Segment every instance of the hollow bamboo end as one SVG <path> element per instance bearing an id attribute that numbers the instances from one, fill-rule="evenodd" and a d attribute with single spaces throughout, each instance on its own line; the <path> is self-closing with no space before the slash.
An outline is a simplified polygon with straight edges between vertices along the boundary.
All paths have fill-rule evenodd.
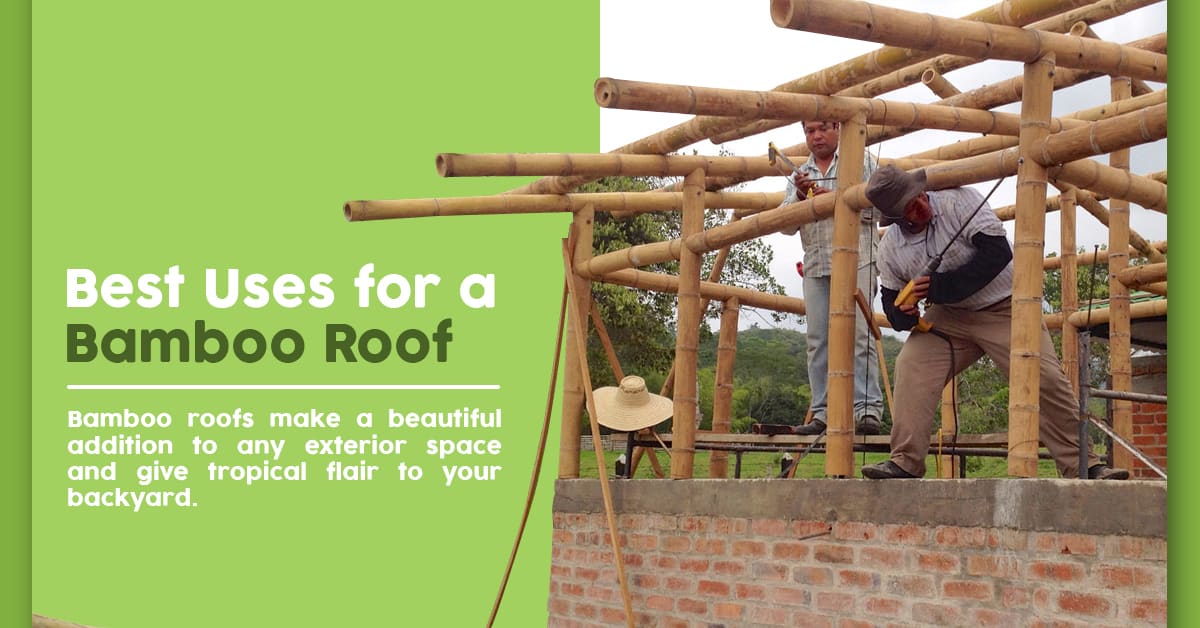
<path id="1" fill-rule="evenodd" d="M 770 10 L 772 19 L 776 26 L 783 27 L 787 27 L 791 25 L 793 14 L 793 4 L 791 0 L 771 0 L 771 5 Z"/>
<path id="2" fill-rule="evenodd" d="M 927 68 L 922 72 L 921 76 L 921 80 L 922 84 L 928 85 L 932 82 L 937 78 L 938 74 L 935 70 L 931 68 Z"/>
<path id="3" fill-rule="evenodd" d="M 453 155 L 446 153 L 441 153 L 436 156 L 435 163 L 438 174 L 441 177 L 446 177 L 451 176 L 453 160 Z"/>
<path id="4" fill-rule="evenodd" d="M 1088 23 L 1084 21 L 1077 21 L 1072 24 L 1068 32 L 1068 35 L 1077 37 L 1081 37 L 1085 35 L 1089 27 Z"/>
<path id="5" fill-rule="evenodd" d="M 345 219 L 352 222 L 358 220 L 358 212 L 355 206 L 361 207 L 366 204 L 361 201 L 347 201 L 343 207 L 343 214 Z"/>
<path id="6" fill-rule="evenodd" d="M 608 78 L 598 78 L 594 84 L 594 97 L 598 106 L 610 108 L 615 105 L 617 94 L 616 86 L 613 80 Z"/>

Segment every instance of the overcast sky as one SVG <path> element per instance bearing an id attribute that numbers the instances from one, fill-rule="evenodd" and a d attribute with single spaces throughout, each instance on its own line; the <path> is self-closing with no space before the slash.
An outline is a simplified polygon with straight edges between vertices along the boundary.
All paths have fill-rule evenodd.
<path id="1" fill-rule="evenodd" d="M 614 78 L 762 91 L 879 48 L 878 44 L 778 28 L 772 22 L 768 0 L 603 0 L 600 4 L 600 75 Z M 600 109 L 601 151 L 608 151 L 684 121 L 691 116 Z M 1092 27 L 1101 39 L 1123 43 L 1166 31 L 1166 2 L 1161 2 Z M 963 92 L 1019 75 L 1023 69 L 1018 62 L 990 61 L 948 73 L 945 77 Z M 965 133 L 926 131 L 868 147 L 872 153 L 885 158 L 899 157 L 973 136 Z M 1109 81 L 1100 78 L 1055 93 L 1053 115 L 1063 115 L 1109 101 Z M 793 263 L 802 256 L 798 237 L 768 236 L 775 251 L 773 273 L 792 296 L 803 294 Z M 803 135 L 798 123 L 723 145 L 735 155 L 763 155 L 770 141 L 781 147 L 802 143 Z M 891 1 L 878 4 L 954 17 L 964 16 L 989 6 L 996 1 L 966 0 Z M 1166 140 L 1133 149 L 1131 171 L 1143 174 L 1166 169 Z M 1132 228 L 1151 241 L 1167 239 L 1165 215 L 1136 206 L 1131 209 Z M 1079 210 L 1077 243 L 1086 247 L 1107 243 L 1107 232 L 1089 213 Z M 939 100 L 924 86 L 916 85 L 879 96 L 884 99 L 927 103 Z M 1009 177 L 989 200 L 993 208 L 1014 203 L 1016 177 Z M 747 185 L 746 191 L 782 191 L 784 178 L 771 177 Z M 1056 215 L 1047 218 L 1047 251 L 1058 251 L 1059 223 Z M 719 149 L 707 140 L 685 150 L 714 155 Z M 976 185 L 985 194 L 993 185 L 989 182 Z M 1018 113 L 1018 105 L 999 109 Z M 1163 84 L 1149 83 L 1154 90 Z"/>

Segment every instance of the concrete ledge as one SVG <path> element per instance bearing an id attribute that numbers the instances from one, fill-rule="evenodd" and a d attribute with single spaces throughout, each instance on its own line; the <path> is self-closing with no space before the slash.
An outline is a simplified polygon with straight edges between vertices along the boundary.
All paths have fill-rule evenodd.
<path id="1" fill-rule="evenodd" d="M 1055 479 L 898 480 L 882 481 L 847 479 L 776 480 L 772 479 L 736 480 L 620 480 L 611 482 L 615 511 L 621 513 L 780 518 L 800 520 L 867 521 L 884 524 L 1002 528 L 1102 535 L 1127 535 L 1167 539 L 1167 485 L 1158 481 L 1127 481 L 1095 482 Z M 598 479 L 557 480 L 553 511 L 568 513 L 604 512 Z"/>

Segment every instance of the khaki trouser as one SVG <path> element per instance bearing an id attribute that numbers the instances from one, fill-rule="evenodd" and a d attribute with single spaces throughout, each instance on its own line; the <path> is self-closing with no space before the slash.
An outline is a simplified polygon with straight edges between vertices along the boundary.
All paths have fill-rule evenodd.
<path id="1" fill-rule="evenodd" d="M 925 473 L 925 463 L 933 421 L 941 400 L 941 393 L 950 376 L 951 361 L 950 346 L 945 339 L 934 334 L 912 331 L 896 360 L 895 407 L 891 437 L 891 459 L 904 470 L 921 478 Z M 1011 302 L 1006 299 L 982 310 L 972 311 L 941 305 L 930 306 L 924 316 L 937 330 L 952 340 L 954 374 L 961 372 L 986 353 L 1007 377 L 1010 370 Z M 1039 433 L 1041 443 L 1047 447 L 1062 478 L 1077 478 L 1079 457 L 1078 418 L 1078 402 L 1057 358 L 1047 330 L 1042 322 L 1039 411 Z M 1089 451 L 1088 467 L 1101 461 Z"/>

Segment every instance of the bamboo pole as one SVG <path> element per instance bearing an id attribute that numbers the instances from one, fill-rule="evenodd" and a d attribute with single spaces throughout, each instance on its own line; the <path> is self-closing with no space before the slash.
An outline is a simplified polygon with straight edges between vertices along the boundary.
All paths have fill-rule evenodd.
<path id="1" fill-rule="evenodd" d="M 581 378 L 589 384 L 584 392 L 594 450 L 596 455 L 597 468 L 615 567 L 624 607 L 626 623 L 629 628 L 633 628 L 634 622 L 631 598 L 625 573 L 624 563 L 604 455 L 598 419 L 598 415 L 590 383 L 591 378 L 587 363 L 585 326 L 587 319 L 585 303 L 587 296 L 577 291 L 575 282 L 567 281 L 572 310 L 568 316 L 568 321 L 571 325 L 570 333 Z M 562 253 L 565 272 L 569 274 L 571 265 L 569 245 L 564 245 Z M 575 440 L 577 450 L 579 441 L 578 436 Z"/>
<path id="2" fill-rule="evenodd" d="M 1096 253 L 1088 253 L 1076 254 L 1075 266 L 1089 266 L 1095 264 L 1107 264 L 1108 256 L 1108 251 L 1104 250 Z M 1043 263 L 1043 268 L 1046 270 L 1061 268 L 1063 261 L 1063 256 L 1058 256 L 1054 257 L 1046 257 Z M 1158 241 L 1150 243 L 1153 248 L 1162 252 L 1167 252 L 1167 241 Z M 1132 247 L 1127 250 L 1129 255 L 1134 256 L 1140 256 L 1141 252 Z"/>
<path id="3" fill-rule="evenodd" d="M 1089 325 L 1094 326 L 1109 324 L 1110 328 L 1114 315 L 1110 306 L 1105 308 L 1096 308 L 1089 311 L 1085 309 L 1076 312 L 1069 317 L 1069 322 L 1079 328 Z M 1156 300 L 1133 303 L 1129 306 L 1129 318 L 1133 320 L 1163 316 L 1167 314 L 1167 299 L 1158 299 Z M 1057 323 L 1061 325 L 1061 315 L 1047 315 L 1047 325 L 1050 326 L 1050 320 L 1057 318 Z"/>
<path id="4" fill-rule="evenodd" d="M 1147 177 L 1131 174 L 1126 170 L 1103 165 L 1090 159 L 1082 159 L 1061 165 L 1053 170 L 1057 182 L 1066 182 L 1088 190 L 1095 194 L 1107 195 L 1110 199 L 1110 214 L 1112 200 L 1121 200 L 1136 203 L 1147 209 L 1167 214 L 1167 186 Z"/>
<path id="5" fill-rule="evenodd" d="M 1110 214 L 1108 209 L 1104 207 L 1094 195 L 1064 182 L 1055 182 L 1056 187 L 1074 194 L 1076 201 L 1102 224 L 1108 228 L 1110 222 Z M 1157 247 L 1131 228 L 1129 232 L 1130 243 L 1135 255 L 1146 257 L 1153 262 L 1160 262 L 1165 261 L 1165 257 Z"/>
<path id="6" fill-rule="evenodd" d="M 756 157 L 687 155 L 633 155 L 606 153 L 525 153 L 469 154 L 442 153 L 437 156 L 439 175 L 444 177 L 485 176 L 532 176 L 556 173 L 563 175 L 612 176 L 684 176 L 698 168 L 719 176 L 766 176 L 779 174 L 779 169 L 770 164 L 765 155 Z"/>
<path id="7" fill-rule="evenodd" d="M 590 390 L 590 378 L 585 379 L 579 365 L 579 357 L 575 343 L 568 342 L 564 354 L 563 392 L 561 410 L 561 425 L 559 451 L 559 479 L 579 478 L 580 463 L 581 421 L 586 391 Z M 574 265 L 589 258 L 592 251 L 594 213 L 589 206 L 574 215 L 571 227 L 570 247 Z M 571 282 L 574 294 L 582 296 L 583 303 L 579 303 L 567 313 L 569 318 L 590 309 L 591 281 L 572 272 L 569 266 L 564 272 L 568 273 L 566 281 Z M 586 335 L 587 316 L 585 314 L 579 323 Z M 569 330 L 574 323 L 568 321 Z"/>
<path id="8" fill-rule="evenodd" d="M 1064 162 L 1080 159 L 1083 155 L 1093 156 L 1134 145 L 1155 141 L 1167 137 L 1167 102 L 1093 123 L 1085 127 L 1067 130 L 1048 136 L 1039 146 L 1033 147 L 1032 157 L 1047 168 Z"/>
<path id="9" fill-rule="evenodd" d="M 1117 281 L 1131 289 L 1136 289 L 1146 285 L 1167 281 L 1167 262 L 1162 262 L 1136 266 L 1130 266 L 1118 272 L 1116 276 Z"/>
<path id="10" fill-rule="evenodd" d="M 932 54 L 922 51 L 885 46 L 879 49 L 778 86 L 774 91 L 801 93 L 832 93 L 926 58 Z M 699 116 L 616 149 L 612 152 L 629 154 L 670 153 L 737 126 L 739 121 L 716 116 Z M 1079 7 L 1089 4 L 1086 0 L 1006 0 L 963 18 L 1016 26 L 1022 26 L 1062 12 L 1066 8 Z M 565 193 L 590 179 L 585 177 L 548 177 L 512 190 L 513 193 Z M 1138 0 L 1126 4 L 1137 5 L 1155 0 Z"/>
<path id="11" fill-rule="evenodd" d="M 677 373 L 673 398 L 673 437 L 671 461 L 671 479 L 689 479 L 693 477 L 694 448 L 698 400 L 696 375 L 699 337 L 702 315 L 700 309 L 701 253 L 681 251 L 679 266 L 680 284 L 677 303 L 677 326 L 675 364 Z M 682 211 L 682 235 L 686 237 L 702 232 L 704 228 L 703 190 L 705 171 L 699 168 L 687 175 L 683 194 L 684 204 Z"/>
<path id="12" fill-rule="evenodd" d="M 1130 224 L 1130 202 L 1122 198 L 1112 198 L 1109 202 L 1109 306 L 1112 316 L 1109 326 L 1110 372 L 1113 391 L 1132 392 L 1131 336 L 1129 288 L 1117 278 L 1128 266 L 1128 255 Z M 1117 434 L 1128 441 L 1133 441 L 1132 403 L 1126 400 L 1112 400 L 1112 427 Z M 1130 99 L 1132 89 L 1129 78 L 1123 76 L 1111 78 L 1111 95 L 1113 101 Z M 1108 160 L 1111 168 L 1121 171 L 1128 171 L 1130 164 L 1130 151 L 1124 147 L 1109 153 Z M 1131 468 L 1134 460 L 1129 451 L 1123 448 L 1116 448 L 1112 454 L 1113 467 Z M 1161 105 L 1165 117 L 1165 105 Z"/>
<path id="13" fill-rule="evenodd" d="M 863 2 L 848 3 L 841 0 L 771 0 L 772 20 L 780 27 L 905 47 L 928 49 L 978 58 L 1030 62 L 1051 52 L 1061 59 L 1063 67 L 1079 68 L 1159 82 L 1167 82 L 1167 56 L 1108 42 L 1046 32 L 1034 32 L 1015 27 L 988 24 L 909 11 Z"/>
<path id="14" fill-rule="evenodd" d="M 1162 296 L 1167 296 L 1167 281 L 1157 282 L 1158 283 L 1145 284 L 1141 286 L 1141 290 Z"/>
<path id="15" fill-rule="evenodd" d="M 1010 476 L 1037 477 L 1041 351 L 1042 281 L 1041 262 L 1044 257 L 1045 203 L 1047 184 L 1046 168 L 1032 159 L 1022 158 L 1018 167 L 1016 195 L 1017 214 L 1014 240 L 1012 318 L 1009 377 L 1009 443 L 1008 472 Z M 1022 122 L 1018 148 L 1024 157 L 1047 136 L 1053 94 L 1052 83 L 1056 56 L 1052 53 L 1025 65 L 1025 86 L 1021 110 Z"/>
<path id="16" fill-rule="evenodd" d="M 946 54 L 929 59 L 920 55 L 913 57 L 912 64 L 873 78 L 863 76 L 857 84 L 835 92 L 813 89 L 783 90 L 800 92 L 829 93 L 842 96 L 875 97 L 919 82 L 926 69 L 943 74 L 979 63 L 981 59 L 973 56 L 951 55 Z M 1159 1 L 1155 0 L 1105 0 L 1075 8 L 1063 13 L 1028 24 L 1027 29 L 1061 33 L 1067 31 L 1076 22 L 1094 23 L 1106 20 Z M 758 120 L 732 130 L 713 134 L 710 139 L 716 144 L 737 140 L 784 126 L 788 121 L 768 120 Z M 997 22 L 1017 26 L 1026 26 L 1018 20 Z M 873 137 L 872 129 L 868 129 L 868 139 Z M 1088 78 L 1095 78 L 1100 73 L 1092 73 Z M 1019 92 L 1010 102 L 1020 99 Z M 991 105 L 977 108 L 990 109 Z"/>
<path id="17" fill-rule="evenodd" d="M 954 442 L 957 434 L 957 412 L 958 400 L 956 380 L 952 378 L 943 388 L 941 402 L 941 429 L 939 435 L 939 445 L 948 439 Z M 955 478 L 958 474 L 958 458 L 953 455 L 941 455 L 938 467 L 938 477 L 945 478 Z"/>
<path id="18" fill-rule="evenodd" d="M 1020 120 L 1018 115 L 976 109 L 859 98 L 730 89 L 636 81 L 603 77 L 595 82 L 594 91 L 597 104 L 604 108 L 674 113 L 791 119 L 845 120 L 860 112 L 865 112 L 867 121 L 874 124 L 1006 135 L 1017 135 Z M 1068 118 L 1054 121 L 1064 128 L 1086 127 L 1081 121 Z M 726 173 L 709 171 L 716 176 Z"/>
<path id="19" fill-rule="evenodd" d="M 924 70 L 921 76 L 921 83 L 927 87 L 932 92 L 941 99 L 946 99 L 961 94 L 961 90 L 956 87 L 939 72 L 931 68 Z"/>
<path id="20" fill-rule="evenodd" d="M 1078 308 L 1076 233 L 1076 198 L 1073 191 L 1059 195 L 1058 199 L 1060 210 L 1060 265 L 1061 311 L 1065 322 Z M 1062 366 L 1075 394 L 1079 392 L 1079 344 L 1077 328 L 1066 321 L 1062 326 Z"/>
<path id="21" fill-rule="evenodd" d="M 832 477 L 852 477 L 853 468 L 855 345 L 857 306 L 855 299 L 857 283 L 859 227 L 861 223 L 860 209 L 848 204 L 842 191 L 862 182 L 865 145 L 865 113 L 861 113 L 841 125 L 839 147 L 839 163 L 833 220 L 833 239 L 829 304 L 828 378 L 826 475 Z"/>
<path id="22" fill-rule="evenodd" d="M 721 324 L 718 339 L 717 359 L 714 386 L 714 401 L 712 425 L 712 433 L 729 433 L 731 425 L 732 399 L 734 388 L 734 365 L 737 347 L 737 335 L 740 301 L 735 297 L 722 304 Z M 710 455 L 710 478 L 726 478 L 728 474 L 727 466 L 728 452 L 721 450 L 713 450 Z"/>

